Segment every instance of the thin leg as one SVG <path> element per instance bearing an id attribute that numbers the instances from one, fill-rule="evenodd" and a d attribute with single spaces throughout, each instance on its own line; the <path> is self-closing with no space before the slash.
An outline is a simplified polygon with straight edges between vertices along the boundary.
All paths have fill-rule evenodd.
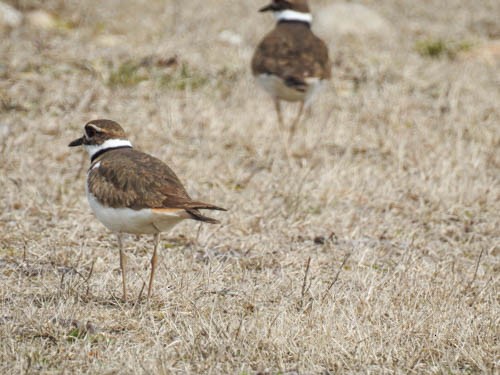
<path id="1" fill-rule="evenodd" d="M 279 128 L 282 133 L 283 133 L 284 129 L 284 123 L 282 115 L 281 108 L 280 100 L 277 98 L 275 98 L 274 101 L 276 111 L 278 119 Z"/>
<path id="2" fill-rule="evenodd" d="M 289 161 L 291 160 L 291 154 L 289 149 L 288 144 L 286 141 L 285 127 L 281 110 L 281 103 L 279 99 L 278 98 L 274 98 L 274 102 L 277 115 L 278 119 L 279 130 L 280 136 L 282 140 L 284 146 L 285 152 Z"/>
<path id="3" fill-rule="evenodd" d="M 289 138 L 289 143 L 291 142 L 296 130 L 296 128 L 300 121 L 304 108 L 304 101 L 301 101 L 300 104 L 299 111 L 295 119 L 292 124 L 290 131 Z"/>
<path id="4" fill-rule="evenodd" d="M 126 269 L 125 271 L 126 263 L 126 256 L 123 251 L 122 234 L 118 232 L 117 237 L 119 246 L 120 254 L 120 265 L 122 276 L 123 299 L 125 301 L 127 300 L 126 283 Z"/>
<path id="5" fill-rule="evenodd" d="M 160 233 L 156 233 L 154 236 L 154 249 L 153 254 L 151 260 L 151 269 L 150 280 L 148 290 L 147 298 L 149 301 L 151 294 L 153 282 L 155 270 L 157 263 L 158 259 L 157 258 L 157 251 L 160 240 Z"/>

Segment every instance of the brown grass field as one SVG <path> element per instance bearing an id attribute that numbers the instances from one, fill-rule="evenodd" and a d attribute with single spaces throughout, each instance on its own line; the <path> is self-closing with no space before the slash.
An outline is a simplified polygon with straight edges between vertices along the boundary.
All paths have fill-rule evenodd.
<path id="1" fill-rule="evenodd" d="M 0 30 L 0 374 L 39 373 L 115 373 L 304 374 L 373 373 L 453 374 L 498 373 L 500 368 L 500 59 L 500 2 L 492 0 L 360 1 L 386 19 L 391 31 L 384 36 L 317 33 L 329 42 L 334 77 L 302 124 L 287 157 L 271 102 L 250 77 L 249 61 L 260 38 L 274 25 L 273 19 L 256 13 L 266 0 L 237 1 L 195 0 L 108 0 L 7 0 L 26 16 L 22 26 Z M 85 171 L 90 162 L 83 150 L 68 149 L 67 144 L 81 134 L 84 123 L 95 118 L 111 118 L 123 124 L 135 146 L 166 161 L 177 173 L 192 196 L 229 208 L 228 213 L 215 213 L 222 226 L 184 222 L 163 237 L 154 295 L 149 305 L 141 292 L 149 276 L 152 236 L 126 237 L 130 303 L 121 302 L 121 279 L 116 238 L 92 215 L 84 193 Z M 333 1 L 312 1 L 313 9 L 318 12 Z M 297 106 L 287 105 L 285 116 L 291 119 Z"/>

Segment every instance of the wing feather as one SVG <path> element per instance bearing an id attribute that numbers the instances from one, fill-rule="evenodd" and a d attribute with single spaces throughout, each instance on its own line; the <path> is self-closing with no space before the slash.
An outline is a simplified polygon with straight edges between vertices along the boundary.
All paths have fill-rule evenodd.
<path id="1" fill-rule="evenodd" d="M 216 209 L 211 205 L 193 201 L 190 197 L 177 176 L 167 165 L 160 160 L 150 155 L 131 149 L 106 152 L 99 161 L 99 167 L 90 170 L 88 182 L 90 191 L 103 204 L 113 207 L 128 207 L 133 209 L 152 208 L 203 208 Z"/>
<path id="2" fill-rule="evenodd" d="M 267 35 L 263 39 L 258 46 L 252 60 L 252 70 L 254 75 L 261 74 L 268 74 L 277 75 L 292 86 L 296 86 L 300 88 L 307 84 L 307 79 L 313 77 L 324 79 L 329 79 L 331 76 L 331 63 L 328 54 L 328 50 L 324 42 L 316 36 L 308 29 L 302 29 L 306 26 L 298 25 L 278 24 L 276 28 Z"/>

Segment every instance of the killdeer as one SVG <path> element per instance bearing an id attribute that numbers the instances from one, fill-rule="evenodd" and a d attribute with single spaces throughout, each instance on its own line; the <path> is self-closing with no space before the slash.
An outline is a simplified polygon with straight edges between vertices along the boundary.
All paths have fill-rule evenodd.
<path id="1" fill-rule="evenodd" d="M 257 47 L 251 62 L 252 72 L 258 82 L 273 98 L 280 128 L 284 127 L 280 101 L 300 102 L 299 111 L 291 126 L 289 140 L 293 137 L 297 125 L 300 120 L 304 107 L 308 108 L 313 98 L 325 81 L 331 78 L 331 65 L 326 44 L 311 31 L 312 16 L 310 12 L 307 0 L 272 0 L 272 3 L 260 9 L 260 12 L 272 11 L 277 21 L 276 27 L 267 34 Z"/>
<path id="2" fill-rule="evenodd" d="M 117 234 L 120 254 L 120 266 L 122 274 L 123 300 L 127 298 L 125 270 L 125 255 L 123 251 L 122 233 L 154 234 L 154 248 L 151 260 L 151 270 L 148 291 L 148 300 L 151 293 L 157 260 L 157 251 L 160 240 L 160 233 L 167 231 L 186 218 L 209 223 L 219 223 L 219 221 L 203 215 L 199 210 L 204 209 L 225 211 L 225 209 L 203 202 L 192 200 L 176 175 L 165 163 L 152 156 L 134 149 L 121 126 L 114 121 L 101 119 L 88 122 L 84 128 L 84 135 L 70 143 L 68 147 L 84 146 L 90 156 L 91 164 L 87 174 L 86 191 L 89 204 L 96 217 L 110 230 Z"/>

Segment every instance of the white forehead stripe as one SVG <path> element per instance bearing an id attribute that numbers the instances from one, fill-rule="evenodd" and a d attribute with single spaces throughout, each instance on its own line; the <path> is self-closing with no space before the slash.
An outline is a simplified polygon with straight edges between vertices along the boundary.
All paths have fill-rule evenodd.
<path id="1" fill-rule="evenodd" d="M 311 13 L 305 13 L 299 12 L 292 10 L 286 9 L 288 10 L 285 10 L 274 12 L 275 18 L 276 16 L 277 21 L 294 21 L 305 22 L 311 24 L 312 22 L 312 17 Z"/>
<path id="2" fill-rule="evenodd" d="M 110 149 L 120 147 L 132 147 L 132 145 L 129 140 L 117 139 L 110 139 L 99 145 L 85 145 L 85 147 L 91 159 L 96 153 L 106 149 Z"/>

